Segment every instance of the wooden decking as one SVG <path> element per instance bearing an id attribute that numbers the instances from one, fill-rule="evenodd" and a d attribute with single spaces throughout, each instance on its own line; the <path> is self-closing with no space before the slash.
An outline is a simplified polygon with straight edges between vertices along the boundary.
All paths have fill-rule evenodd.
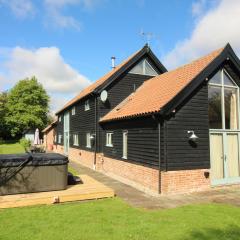
<path id="1" fill-rule="evenodd" d="M 87 175 L 80 175 L 80 177 L 83 182 L 83 184 L 74 185 L 70 186 L 65 190 L 60 191 L 44 192 L 36 193 L 20 194 L 14 195 L 0 196 L 0 208 L 6 208 L 19 207 L 36 205 L 47 204 L 52 204 L 55 198 L 59 198 L 60 203 L 67 202 L 85 200 L 105 198 L 114 196 L 114 191 L 110 188 L 106 186 Z"/>

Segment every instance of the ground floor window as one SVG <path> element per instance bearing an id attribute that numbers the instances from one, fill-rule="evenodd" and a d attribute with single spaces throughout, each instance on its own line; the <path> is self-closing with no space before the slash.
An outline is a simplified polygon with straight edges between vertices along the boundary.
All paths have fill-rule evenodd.
<path id="1" fill-rule="evenodd" d="M 91 148 L 91 133 L 86 133 L 86 146 L 87 148 Z"/>
<path id="2" fill-rule="evenodd" d="M 127 159 L 128 151 L 128 131 L 123 131 L 123 151 L 122 158 Z"/>
<path id="3" fill-rule="evenodd" d="M 113 138 L 113 132 L 107 132 L 106 135 L 106 146 L 111 147 L 113 147 L 112 136 Z"/>
<path id="4" fill-rule="evenodd" d="M 62 142 L 62 134 L 59 134 L 58 137 L 58 143 L 61 144 Z"/>
<path id="5" fill-rule="evenodd" d="M 79 146 L 79 138 L 78 134 L 73 134 L 73 145 L 75 146 Z"/>

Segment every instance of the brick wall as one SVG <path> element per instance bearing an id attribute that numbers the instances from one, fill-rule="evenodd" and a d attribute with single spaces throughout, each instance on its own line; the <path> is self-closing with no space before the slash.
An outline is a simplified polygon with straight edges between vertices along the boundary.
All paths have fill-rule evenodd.
<path id="1" fill-rule="evenodd" d="M 196 170 L 181 170 L 175 171 L 161 172 L 161 193 L 164 194 L 168 194 L 187 193 L 197 191 L 201 191 L 206 190 L 210 188 L 210 178 L 204 175 L 208 175 L 209 169 L 198 169 Z"/>
<path id="2" fill-rule="evenodd" d="M 103 156 L 103 154 L 98 153 L 97 156 L 96 170 L 101 172 L 111 177 L 145 192 L 155 195 L 159 193 L 159 171 L 148 167 L 119 160 L 114 159 Z M 161 175 L 160 183 L 161 181 L 161 194 L 172 194 L 187 193 L 197 191 L 201 191 L 206 190 L 210 188 L 210 178 L 205 176 L 209 171 L 209 169 L 200 169 L 196 170 L 184 170 L 161 172 L 160 177 Z M 85 151 L 73 148 L 69 148 L 69 159 L 77 162 L 83 165 L 93 169 L 94 159 L 94 152 Z M 63 154 L 64 150 L 63 146 L 55 145 L 54 148 L 54 152 Z"/>
<path id="3" fill-rule="evenodd" d="M 94 152 L 87 151 L 73 148 L 69 148 L 69 159 L 75 161 L 76 161 L 81 164 L 90 168 L 93 168 L 94 166 Z"/>
<path id="4" fill-rule="evenodd" d="M 90 168 L 93 168 L 94 160 L 94 153 L 89 151 L 82 150 L 74 148 L 69 148 L 68 156 L 69 160 L 75 161 L 81 164 Z M 57 153 L 64 154 L 64 146 L 58 145 L 54 145 L 54 147 L 53 151 Z"/>
<path id="5" fill-rule="evenodd" d="M 61 145 L 54 145 L 53 147 L 53 151 L 60 154 L 64 154 L 64 147 Z"/>
<path id="6" fill-rule="evenodd" d="M 156 194 L 158 193 L 159 181 L 159 171 L 156 169 L 154 169 L 144 166 L 123 161 L 105 157 L 101 154 L 98 154 L 97 159 L 97 167 L 96 165 L 97 170 L 118 180 L 134 187 L 141 190 L 155 195 Z"/>
<path id="7" fill-rule="evenodd" d="M 44 134 L 44 147 L 49 151 L 53 150 L 52 148 L 54 140 L 54 130 L 53 128 L 51 129 L 45 133 Z"/>

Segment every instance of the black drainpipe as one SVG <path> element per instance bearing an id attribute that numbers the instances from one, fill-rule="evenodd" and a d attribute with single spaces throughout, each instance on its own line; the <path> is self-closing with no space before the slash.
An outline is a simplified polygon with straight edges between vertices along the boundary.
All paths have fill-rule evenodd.
<path id="1" fill-rule="evenodd" d="M 158 191 L 160 195 L 161 192 L 161 125 L 159 120 L 158 123 L 158 159 L 159 175 L 159 186 Z"/>
<path id="2" fill-rule="evenodd" d="M 168 167 L 167 154 L 167 128 L 166 121 L 163 122 L 164 134 L 164 155 L 165 169 L 164 171 L 168 171 Z"/>
<path id="3" fill-rule="evenodd" d="M 155 121 L 157 122 L 158 128 L 158 165 L 159 177 L 159 181 L 158 192 L 160 195 L 161 191 L 161 121 L 159 117 L 155 115 L 152 116 Z"/>
<path id="4" fill-rule="evenodd" d="M 98 124 L 97 119 L 98 121 L 98 116 L 97 105 L 98 107 L 97 100 L 97 95 L 95 95 L 95 140 L 94 155 L 94 170 L 96 170 L 96 164 L 97 152 L 98 136 Z"/>

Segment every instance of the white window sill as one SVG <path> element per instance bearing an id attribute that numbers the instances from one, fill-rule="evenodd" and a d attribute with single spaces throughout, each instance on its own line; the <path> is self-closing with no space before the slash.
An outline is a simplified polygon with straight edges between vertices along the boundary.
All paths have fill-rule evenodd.
<path id="1" fill-rule="evenodd" d="M 87 146 L 85 147 L 90 149 L 91 147 L 92 146 Z"/>
<path id="2" fill-rule="evenodd" d="M 127 159 L 127 157 L 122 157 L 122 159 Z"/>

